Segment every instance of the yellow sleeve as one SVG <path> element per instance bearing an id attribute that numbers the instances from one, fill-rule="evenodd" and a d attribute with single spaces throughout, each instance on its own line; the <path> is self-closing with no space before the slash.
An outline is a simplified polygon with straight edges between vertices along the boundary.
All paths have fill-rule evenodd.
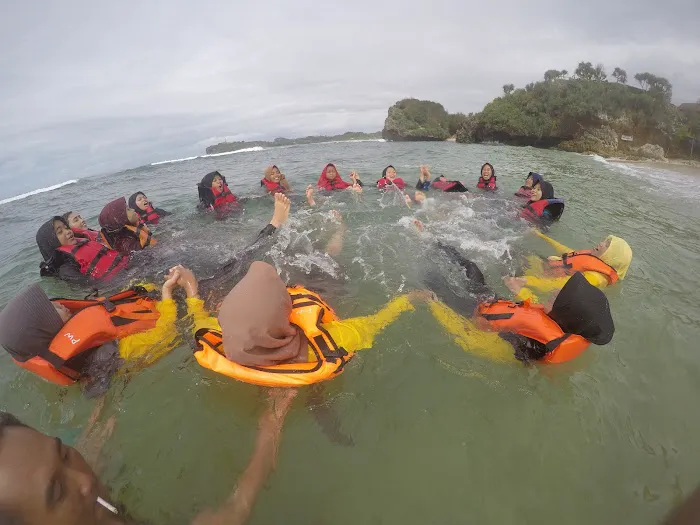
<path id="1" fill-rule="evenodd" d="M 193 323 L 193 333 L 196 333 L 198 330 L 206 328 L 206 329 L 222 331 L 217 318 L 211 316 L 204 308 L 204 301 L 198 298 L 187 298 L 186 301 L 188 313 L 188 316 L 192 317 Z"/>
<path id="2" fill-rule="evenodd" d="M 119 341 L 119 351 L 122 358 L 128 361 L 137 361 L 146 366 L 152 364 L 170 351 L 176 346 L 178 338 L 176 327 L 177 308 L 174 299 L 159 301 L 156 306 L 160 316 L 153 329 L 125 337 Z"/>
<path id="3" fill-rule="evenodd" d="M 538 277 L 530 275 L 524 276 L 526 282 L 526 286 L 540 292 L 548 292 L 561 289 L 570 278 L 570 276 L 554 277 Z M 583 274 L 587 281 L 594 286 L 599 288 L 603 288 L 607 286 L 607 278 L 603 275 L 594 271 L 585 271 Z"/>
<path id="4" fill-rule="evenodd" d="M 327 330 L 335 342 L 341 347 L 350 352 L 371 348 L 375 338 L 385 327 L 393 322 L 404 312 L 415 309 L 407 297 L 403 295 L 394 299 L 373 315 L 332 322 L 322 325 Z"/>
<path id="5" fill-rule="evenodd" d="M 428 305 L 435 319 L 444 327 L 447 332 L 453 336 L 456 343 L 467 352 L 496 361 L 512 361 L 514 357 L 514 348 L 495 332 L 480 331 L 473 321 L 462 316 L 440 301 L 430 301 Z"/>
<path id="6" fill-rule="evenodd" d="M 522 302 L 529 299 L 532 303 L 539 303 L 539 299 L 537 295 L 533 291 L 526 287 L 523 287 L 518 294 L 514 295 L 516 300 Z"/>
<path id="7" fill-rule="evenodd" d="M 574 250 L 562 244 L 540 232 L 537 230 L 535 230 L 536 235 L 542 239 L 548 242 L 554 249 L 558 255 L 574 251 Z"/>
<path id="8" fill-rule="evenodd" d="M 540 292 L 547 292 L 559 289 L 561 289 L 566 283 L 569 280 L 570 276 L 556 277 L 539 277 L 531 275 L 526 275 L 524 278 L 526 282 L 526 286 Z"/>

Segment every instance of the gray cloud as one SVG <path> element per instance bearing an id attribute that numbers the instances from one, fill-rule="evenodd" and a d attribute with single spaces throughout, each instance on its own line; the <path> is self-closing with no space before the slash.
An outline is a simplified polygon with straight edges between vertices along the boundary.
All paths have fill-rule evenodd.
<path id="1" fill-rule="evenodd" d="M 649 70 L 672 81 L 677 102 L 700 98 L 700 4 L 696 0 L 638 1 L 634 3 L 597 0 L 565 4 L 555 0 L 505 0 L 497 3 L 439 0 L 417 4 L 388 0 L 361 0 L 343 3 L 271 0 L 263 4 L 206 1 L 98 2 L 82 0 L 42 1 L 10 4 L 0 20 L 0 177 L 4 192 L 15 193 L 74 177 L 202 152 L 206 140 L 220 137 L 257 138 L 380 129 L 389 104 L 408 95 L 440 101 L 451 111 L 478 111 L 499 92 L 505 82 L 520 85 L 539 79 L 547 68 L 574 70 L 580 60 L 623 67 L 631 74 Z"/>

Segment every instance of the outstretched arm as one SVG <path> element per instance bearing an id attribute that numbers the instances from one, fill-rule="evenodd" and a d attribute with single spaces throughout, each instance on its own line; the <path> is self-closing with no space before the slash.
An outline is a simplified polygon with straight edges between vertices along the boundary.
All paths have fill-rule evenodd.
<path id="1" fill-rule="evenodd" d="M 193 521 L 193 525 L 241 525 L 246 522 L 251 513 L 258 494 L 264 483 L 275 467 L 283 424 L 297 390 L 285 388 L 270 389 L 268 407 L 259 420 L 259 428 L 252 456 L 248 465 L 241 476 L 233 493 L 217 512 L 205 512 L 201 514 Z"/>
<path id="2" fill-rule="evenodd" d="M 533 230 L 536 235 L 550 244 L 554 249 L 558 255 L 574 251 L 574 250 L 566 246 L 551 238 L 539 231 L 538 229 Z"/>

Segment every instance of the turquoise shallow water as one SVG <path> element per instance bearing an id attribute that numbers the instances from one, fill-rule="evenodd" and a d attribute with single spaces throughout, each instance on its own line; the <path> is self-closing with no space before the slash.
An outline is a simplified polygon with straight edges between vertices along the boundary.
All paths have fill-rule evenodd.
<path id="1" fill-rule="evenodd" d="M 614 165 L 595 158 L 527 148 L 439 143 L 402 144 L 367 142 L 288 147 L 146 167 L 92 179 L 0 206 L 3 246 L 0 256 L 0 305 L 27 284 L 39 281 L 35 231 L 50 215 L 76 209 L 93 225 L 104 202 L 142 189 L 158 205 L 175 213 L 156 229 L 161 242 L 138 272 L 155 277 L 177 260 L 206 275 L 248 243 L 269 218 L 272 206 L 256 185 L 265 164 L 279 164 L 297 190 L 291 221 L 278 234 L 264 259 L 276 265 L 284 277 L 298 279 L 307 272 L 321 273 L 331 283 L 332 303 L 343 317 L 371 314 L 397 293 L 419 286 L 425 267 L 437 265 L 428 248 L 437 238 L 454 244 L 483 268 L 489 283 L 505 295 L 499 277 L 514 271 L 525 253 L 550 254 L 545 244 L 527 233 L 527 226 L 516 219 L 517 205 L 510 197 L 530 170 L 542 172 L 568 204 L 564 217 L 550 232 L 557 240 L 576 248 L 591 247 L 610 232 L 627 239 L 635 253 L 627 279 L 608 291 L 617 331 L 611 345 L 590 348 L 577 362 L 548 368 L 492 363 L 466 353 L 452 342 L 424 308 L 400 319 L 378 338 L 374 349 L 359 354 L 343 375 L 328 384 L 322 399 L 335 411 L 355 446 L 342 447 L 324 435 L 300 393 L 287 420 L 277 468 L 259 499 L 250 523 L 379 524 L 467 523 L 654 523 L 700 480 L 700 456 L 696 453 L 700 424 L 696 408 L 700 385 L 698 349 L 700 266 L 700 179 L 657 167 Z M 104 446 L 108 459 L 104 479 L 135 516 L 156 523 L 184 523 L 204 506 L 216 506 L 230 493 L 250 454 L 263 401 L 260 390 L 204 371 L 191 360 L 191 341 L 185 336 L 182 345 L 153 367 L 111 388 L 103 418 L 116 415 L 116 432 Z M 397 198 L 368 189 L 362 197 L 338 194 L 312 211 L 302 205 L 303 186 L 314 181 L 327 161 L 335 161 L 344 175 L 354 168 L 371 184 L 388 162 L 412 185 L 419 163 L 473 186 L 482 162 L 493 162 L 499 178 L 499 195 L 463 200 L 438 194 L 420 210 L 409 210 Z M 4 353 L 0 358 L 0 405 L 29 423 L 69 441 L 76 438 L 94 404 L 74 389 L 61 390 L 17 369 Z M 220 223 L 195 213 L 196 183 L 212 169 L 220 169 L 239 196 L 249 196 L 244 213 Z M 342 253 L 333 259 L 322 251 L 336 227 L 330 219 L 332 208 L 340 211 L 348 228 Z M 42 286 L 53 295 L 79 294 L 61 283 L 44 279 Z M 414 216 L 427 226 L 421 235 L 412 226 Z"/>

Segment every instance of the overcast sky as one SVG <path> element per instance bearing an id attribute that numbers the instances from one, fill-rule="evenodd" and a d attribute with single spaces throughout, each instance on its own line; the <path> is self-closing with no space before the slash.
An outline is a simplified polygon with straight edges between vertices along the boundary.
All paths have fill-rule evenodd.
<path id="1" fill-rule="evenodd" d="M 389 105 L 408 96 L 439 101 L 451 112 L 480 111 L 508 82 L 520 86 L 539 79 L 547 68 L 574 70 L 579 60 L 604 63 L 609 74 L 616 65 L 626 69 L 630 78 L 641 70 L 667 77 L 673 84 L 675 103 L 700 99 L 700 1 L 696 0 L 587 0 L 510 0 L 474 2 L 467 0 L 357 0 L 349 1 L 269 0 L 262 2 L 191 0 L 125 0 L 109 2 L 90 0 L 37 0 L 30 2 L 4 2 L 0 24 L 0 198 L 70 179 L 195 154 L 222 138 L 249 139 L 381 129 Z"/>

